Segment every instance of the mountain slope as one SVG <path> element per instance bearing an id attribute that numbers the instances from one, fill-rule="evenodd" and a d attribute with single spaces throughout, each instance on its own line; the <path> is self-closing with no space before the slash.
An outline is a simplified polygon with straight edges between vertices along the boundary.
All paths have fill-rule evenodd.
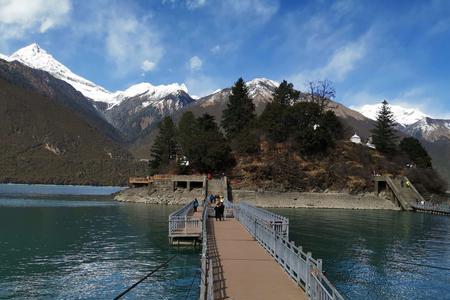
<path id="1" fill-rule="evenodd" d="M 429 142 L 433 142 L 437 141 L 441 139 L 445 139 L 450 140 L 450 120 L 438 119 L 434 119 L 426 117 L 416 122 L 404 127 L 403 131 L 414 137 L 423 139 Z"/>
<path id="2" fill-rule="evenodd" d="M 69 108 L 58 103 L 48 97 L 22 88 L 0 78 L 0 134 L 2 159 L 0 161 L 0 182 L 25 182 L 79 184 L 123 184 L 126 180 L 126 176 L 128 172 L 129 156 L 121 147 L 106 137 L 94 127 L 88 124 Z"/>
<path id="3" fill-rule="evenodd" d="M 80 92 L 76 91 L 72 86 L 61 80 L 55 78 L 48 73 L 40 70 L 33 69 L 15 61 L 12 62 L 0 61 L 0 77 L 9 82 L 24 89 L 29 90 L 50 98 L 59 103 L 69 108 L 80 116 L 84 120 L 110 138 L 118 142 L 122 140 L 119 132 L 103 118 L 103 117 Z"/>
<path id="4" fill-rule="evenodd" d="M 80 76 L 75 74 L 68 68 L 54 58 L 38 45 L 35 43 L 18 50 L 9 57 L 2 57 L 11 62 L 16 61 L 37 70 L 46 71 L 54 77 L 66 82 L 82 94 L 89 99 L 89 104 L 98 111 L 113 125 L 131 141 L 138 137 L 141 133 L 154 128 L 164 115 L 169 115 L 195 101 L 189 94 L 185 85 L 174 84 L 154 86 L 149 83 L 142 83 L 134 85 L 123 91 L 119 91 L 112 93 L 88 80 Z"/>

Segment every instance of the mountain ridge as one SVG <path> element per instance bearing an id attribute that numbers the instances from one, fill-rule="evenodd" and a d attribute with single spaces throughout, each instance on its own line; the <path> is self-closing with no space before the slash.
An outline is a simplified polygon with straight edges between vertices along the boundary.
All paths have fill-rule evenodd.
<path id="1" fill-rule="evenodd" d="M 176 119 L 186 110 L 192 111 L 196 114 L 208 113 L 213 115 L 219 122 L 222 112 L 226 107 L 231 88 L 227 87 L 200 98 L 191 96 L 186 85 L 177 83 L 162 85 L 154 85 L 147 82 L 143 82 L 133 85 L 122 91 L 111 92 L 76 74 L 55 59 L 37 44 L 32 44 L 17 51 L 10 56 L 0 56 L 10 62 L 16 61 L 37 70 L 41 70 L 69 84 L 76 90 L 82 94 L 77 99 L 82 102 L 86 110 L 90 110 L 87 106 L 86 102 L 107 121 L 126 138 L 126 142 L 138 157 L 148 157 L 148 150 L 144 155 L 143 148 L 148 149 L 158 122 L 165 116 L 172 116 Z M 439 141 L 444 140 L 440 145 L 449 145 L 444 141 L 450 141 L 450 120 L 434 119 L 419 110 L 406 108 L 396 105 L 392 105 L 393 111 L 398 121 L 398 130 L 404 134 L 411 135 L 426 143 L 427 150 L 433 153 L 448 153 L 433 149 Z M 360 108 L 351 107 L 332 101 L 330 107 L 343 122 L 347 129 L 347 134 L 351 135 L 355 132 L 364 139 L 368 138 L 375 123 L 374 119 L 378 105 L 365 105 Z M 257 114 L 261 113 L 267 103 L 272 101 L 272 94 L 279 83 L 273 80 L 265 78 L 255 78 L 246 82 L 250 96 L 255 104 Z M 437 162 L 441 159 L 432 158 Z M 66 93 L 70 90 L 63 88 Z M 36 82 L 34 78 L 31 83 Z"/>

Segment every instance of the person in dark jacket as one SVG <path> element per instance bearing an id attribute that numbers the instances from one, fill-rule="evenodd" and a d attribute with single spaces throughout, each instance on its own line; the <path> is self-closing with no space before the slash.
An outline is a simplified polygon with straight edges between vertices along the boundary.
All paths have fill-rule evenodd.
<path id="1" fill-rule="evenodd" d="M 220 220 L 220 204 L 218 203 L 217 202 L 214 208 L 215 213 L 215 217 L 216 221 L 219 220 Z"/>
<path id="2" fill-rule="evenodd" d="M 223 201 L 223 199 L 221 199 L 220 202 L 220 220 L 225 220 L 224 217 L 224 213 L 225 207 Z"/>
<path id="3" fill-rule="evenodd" d="M 197 212 L 197 209 L 199 205 L 199 203 L 196 197 L 193 203 L 194 211 L 195 212 Z"/>

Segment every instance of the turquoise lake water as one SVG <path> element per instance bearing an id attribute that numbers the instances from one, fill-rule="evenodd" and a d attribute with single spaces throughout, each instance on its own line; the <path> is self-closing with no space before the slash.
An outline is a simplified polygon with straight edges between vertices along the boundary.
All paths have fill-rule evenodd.
<path id="1" fill-rule="evenodd" d="M 290 238 L 303 247 L 305 251 L 311 251 L 314 257 L 323 259 L 323 268 L 330 280 L 347 299 L 450 299 L 450 217 L 419 213 L 394 211 L 319 209 L 274 209 L 273 211 L 289 218 L 290 224 Z"/>
<path id="2" fill-rule="evenodd" d="M 63 197 L 51 196 L 51 200 L 43 199 L 29 199 L 25 197 L 4 197 L 0 196 L 0 299 L 111 299 L 149 272 L 172 256 L 177 255 L 167 268 L 163 269 L 131 291 L 125 299 L 198 299 L 200 257 L 199 250 L 192 247 L 178 248 L 169 246 L 167 234 L 167 217 L 176 207 L 120 203 L 108 200 L 67 200 Z"/>
<path id="3" fill-rule="evenodd" d="M 158 272 L 129 293 L 125 299 L 198 299 L 200 249 L 189 247 L 179 248 L 169 246 L 167 235 L 167 217 L 177 207 L 115 202 L 100 196 L 97 201 L 95 196 L 72 198 L 61 194 L 61 187 L 46 186 L 47 191 L 55 191 L 52 196 L 29 197 L 27 186 L 16 186 L 17 191 L 14 196 L 9 189 L 7 195 L 0 195 L 0 299 L 111 299 L 171 256 L 178 255 L 169 266 Z M 288 217 L 290 221 L 290 237 L 316 258 L 321 258 L 328 277 L 347 299 L 450 299 L 450 217 L 401 212 L 303 209 L 273 209 L 278 213 Z M 93 194 L 104 195 L 108 193 L 102 188 Z M 79 188 L 86 192 L 86 187 L 71 187 L 71 194 Z M 37 187 L 29 186 L 33 191 Z"/>

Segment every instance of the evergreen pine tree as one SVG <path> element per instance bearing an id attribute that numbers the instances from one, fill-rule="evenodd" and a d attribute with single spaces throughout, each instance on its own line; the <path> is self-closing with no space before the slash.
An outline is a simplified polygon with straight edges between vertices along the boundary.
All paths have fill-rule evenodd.
<path id="1" fill-rule="evenodd" d="M 372 130 L 372 134 L 373 142 L 376 147 L 380 152 L 387 153 L 393 153 L 396 149 L 396 138 L 394 128 L 395 121 L 393 117 L 393 113 L 391 111 L 387 101 L 383 100 L 381 109 L 378 112 L 375 128 Z"/>
<path id="2" fill-rule="evenodd" d="M 273 101 L 267 104 L 260 118 L 262 128 L 264 128 L 269 139 L 274 142 L 284 142 L 290 134 L 290 130 L 292 126 L 292 120 L 290 112 L 291 110 L 291 104 L 295 103 L 300 98 L 300 92 L 295 90 L 292 83 L 289 83 L 284 80 L 275 90 L 273 94 Z"/>
<path id="3" fill-rule="evenodd" d="M 415 138 L 411 137 L 407 137 L 402 140 L 399 145 L 401 150 L 406 153 L 411 160 L 420 168 L 431 168 L 432 164 L 431 159 L 427 152 L 420 142 L 420 141 Z"/>
<path id="4" fill-rule="evenodd" d="M 188 111 L 183 114 L 178 124 L 178 141 L 181 150 L 181 154 L 185 156 L 189 159 L 195 151 L 196 143 L 198 143 L 198 138 L 199 128 L 197 120 L 192 112 Z"/>
<path id="5" fill-rule="evenodd" d="M 300 92 L 294 89 L 292 83 L 289 83 L 285 80 L 283 80 L 278 87 L 274 90 L 273 97 L 273 102 L 278 103 L 284 106 L 288 106 L 294 103 L 298 100 L 300 96 Z"/>
<path id="6" fill-rule="evenodd" d="M 234 160 L 231 154 L 231 150 L 225 138 L 216 123 L 213 116 L 205 113 L 196 120 L 198 125 L 199 130 L 195 139 L 195 143 L 194 150 L 191 157 L 189 158 L 192 163 L 193 168 L 201 172 L 220 172 L 225 170 L 234 164 Z"/>
<path id="7" fill-rule="evenodd" d="M 244 129 L 250 127 L 250 126 L 255 118 L 255 107 L 253 103 L 248 94 L 248 91 L 245 82 L 242 78 L 239 78 L 231 89 L 231 93 L 229 97 L 229 101 L 226 108 L 223 112 L 221 123 L 221 125 L 225 131 L 227 139 L 231 139 L 234 137 Z"/>
<path id="8" fill-rule="evenodd" d="M 169 165 L 170 161 L 175 160 L 177 152 L 176 127 L 170 117 L 165 117 L 159 124 L 159 133 L 155 140 L 151 150 L 151 159 L 149 163 L 150 169 L 150 173 L 153 174 L 161 168 Z"/>

